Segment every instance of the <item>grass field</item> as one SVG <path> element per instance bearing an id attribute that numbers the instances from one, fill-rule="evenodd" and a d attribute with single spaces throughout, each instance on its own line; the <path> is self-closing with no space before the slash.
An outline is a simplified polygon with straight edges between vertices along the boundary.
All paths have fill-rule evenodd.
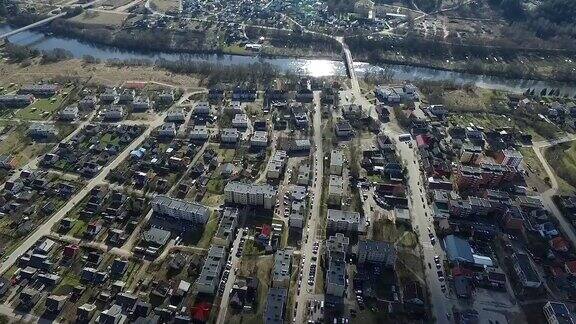
<path id="1" fill-rule="evenodd" d="M 273 256 L 254 257 L 243 257 L 240 264 L 238 275 L 241 276 L 254 276 L 258 278 L 259 282 L 257 302 L 254 308 L 256 310 L 252 313 L 247 313 L 233 314 L 228 311 L 229 317 L 226 321 L 228 323 L 236 323 L 251 324 L 262 323 L 263 319 L 263 315 L 266 305 L 266 300 L 268 292 L 272 267 L 273 267 Z"/>
<path id="2" fill-rule="evenodd" d="M 46 120 L 53 115 L 55 111 L 59 108 L 63 100 L 63 96 L 59 95 L 52 98 L 40 99 L 35 102 L 29 106 L 19 110 L 16 112 L 15 117 L 20 119 L 33 120 Z"/>
<path id="3" fill-rule="evenodd" d="M 106 0 L 101 3 L 101 4 L 103 7 L 107 7 L 116 8 L 123 6 L 133 1 L 134 0 Z"/>
<path id="4" fill-rule="evenodd" d="M 218 215 L 218 211 L 213 211 L 205 226 L 204 230 L 200 239 L 197 244 L 198 247 L 203 248 L 208 248 L 213 237 L 217 229 L 219 221 Z"/>
<path id="5" fill-rule="evenodd" d="M 151 6 L 157 10 L 157 11 L 164 12 L 177 12 L 179 9 L 179 0 L 151 0 Z"/>
<path id="6" fill-rule="evenodd" d="M 33 143 L 26 134 L 27 130 L 27 125 L 23 124 L 20 124 L 8 132 L 8 133 L 0 142 L 0 154 L 6 154 L 13 155 L 16 160 L 16 164 L 18 167 L 24 165 L 31 158 L 47 152 L 52 146 L 51 144 L 37 143 Z"/>
<path id="7" fill-rule="evenodd" d="M 82 14 L 75 17 L 70 20 L 80 23 L 87 24 L 104 26 L 115 27 L 121 27 L 128 16 L 126 14 L 113 12 L 108 12 L 88 10 Z"/>
<path id="8" fill-rule="evenodd" d="M 401 246 L 408 247 L 416 247 L 417 241 L 416 234 L 404 226 L 395 224 L 390 221 L 386 220 L 379 220 L 374 222 L 373 229 L 373 239 L 393 243 L 397 243 Z"/>
<path id="9" fill-rule="evenodd" d="M 564 143 L 551 147 L 546 150 L 544 155 L 550 166 L 558 178 L 559 189 L 564 192 L 574 192 L 576 185 L 576 142 L 571 143 Z"/>

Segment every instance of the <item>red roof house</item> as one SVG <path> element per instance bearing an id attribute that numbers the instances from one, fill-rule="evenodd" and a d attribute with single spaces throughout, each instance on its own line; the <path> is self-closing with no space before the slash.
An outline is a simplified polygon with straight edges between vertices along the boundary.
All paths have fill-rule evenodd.
<path id="1" fill-rule="evenodd" d="M 206 302 L 201 302 L 194 306 L 191 311 L 191 315 L 194 320 L 195 321 L 204 323 L 207 322 L 210 316 L 211 309 L 212 305 L 210 303 Z"/>
<path id="2" fill-rule="evenodd" d="M 69 244 L 71 245 L 68 245 L 64 248 L 63 255 L 68 258 L 72 258 L 75 256 L 79 249 L 79 246 L 74 244 Z"/>
<path id="3" fill-rule="evenodd" d="M 563 237 L 559 236 L 550 240 L 549 243 L 552 249 L 556 250 L 554 251 L 567 252 L 569 249 L 569 244 Z"/>
<path id="4" fill-rule="evenodd" d="M 566 272 L 571 275 L 574 276 L 576 276 L 576 260 L 572 260 L 574 261 L 569 261 L 565 263 L 564 267 Z"/>

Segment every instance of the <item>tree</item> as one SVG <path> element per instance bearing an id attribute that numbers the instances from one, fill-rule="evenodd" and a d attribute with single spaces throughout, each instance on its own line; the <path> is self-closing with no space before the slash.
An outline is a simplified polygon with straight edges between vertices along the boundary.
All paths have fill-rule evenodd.
<path id="1" fill-rule="evenodd" d="M 522 18 L 524 14 L 523 12 L 523 8 L 521 3 L 520 0 L 502 0 L 500 7 L 502 10 L 505 17 L 510 20 L 518 20 Z"/>

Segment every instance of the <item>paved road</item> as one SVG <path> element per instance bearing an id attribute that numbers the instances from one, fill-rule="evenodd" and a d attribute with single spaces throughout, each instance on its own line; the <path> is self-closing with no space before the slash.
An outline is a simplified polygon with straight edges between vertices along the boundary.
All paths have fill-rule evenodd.
<path id="1" fill-rule="evenodd" d="M 64 17 L 66 15 L 66 11 L 58 14 L 41 20 L 33 23 L 29 25 L 11 31 L 0 35 L 0 39 L 3 39 L 19 33 L 28 30 L 48 23 L 58 18 Z M 101 1 L 103 0 L 97 0 L 84 4 L 79 5 L 84 8 L 87 8 L 96 3 Z"/>
<path id="2" fill-rule="evenodd" d="M 10 254 L 0 267 L 0 273 L 4 272 L 14 264 L 20 256 L 30 249 L 41 237 L 50 233 L 52 227 L 69 213 L 93 188 L 104 183 L 107 175 L 122 162 L 125 158 L 129 156 L 130 152 L 138 147 L 150 134 L 152 130 L 162 124 L 165 114 L 161 114 L 153 121 L 152 121 L 146 130 L 120 153 L 108 166 L 105 166 L 97 176 L 89 181 L 85 187 L 70 200 L 57 212 L 41 225 L 30 235 L 26 239 L 21 245 Z"/>
<path id="3" fill-rule="evenodd" d="M 408 183 L 410 191 L 409 209 L 412 215 L 413 226 L 416 230 L 424 255 L 425 279 L 431 294 L 430 299 L 433 314 L 436 319 L 437 323 L 447 323 L 446 313 L 450 311 L 450 303 L 441 289 L 441 284 L 438 280 L 437 271 L 435 267 L 434 256 L 438 255 L 443 261 L 444 257 L 444 252 L 440 247 L 438 241 L 435 246 L 431 245 L 427 227 L 430 227 L 432 232 L 434 231 L 433 221 L 431 217 L 431 210 L 427 203 L 422 172 L 421 173 L 419 162 L 414 149 L 409 147 L 407 143 L 398 143 L 397 139 L 399 134 L 390 127 L 384 127 L 383 125 L 381 130 L 391 138 L 396 143 L 397 149 L 401 159 L 405 161 L 408 171 L 409 178 Z M 353 68 L 353 59 L 348 47 L 342 39 L 335 38 L 341 43 L 348 66 L 351 66 L 350 74 L 352 101 L 362 106 L 369 116 L 376 120 L 379 119 L 376 110 L 371 108 L 373 105 L 365 98 L 361 92 L 357 78 Z M 430 263 L 432 267 L 431 269 L 426 265 Z"/>
<path id="4" fill-rule="evenodd" d="M 235 256 L 237 252 L 239 247 L 241 238 L 243 237 L 244 229 L 241 228 L 238 232 L 233 244 L 230 254 L 232 258 L 231 263 L 231 268 L 226 282 L 224 291 L 220 302 L 220 306 L 216 324 L 225 323 L 229 302 L 230 292 L 236 279 L 235 269 L 237 269 L 239 265 L 240 258 Z"/>
<path id="5" fill-rule="evenodd" d="M 409 209 L 411 213 L 413 226 L 419 238 L 424 258 L 425 277 L 430 294 L 430 300 L 432 307 L 432 311 L 437 323 L 448 323 L 446 313 L 451 311 L 449 307 L 450 303 L 441 289 L 441 284 L 438 279 L 437 271 L 435 265 L 434 256 L 438 255 L 442 260 L 445 259 L 444 252 L 440 247 L 439 241 L 433 246 L 429 237 L 428 228 L 434 233 L 434 229 L 431 208 L 428 206 L 422 173 L 420 169 L 420 165 L 414 149 L 410 148 L 407 143 L 401 143 L 396 140 L 398 135 L 388 131 L 388 135 L 395 140 L 398 152 L 402 160 L 404 160 L 408 171 L 409 201 Z M 430 263 L 431 268 L 427 267 Z"/>
<path id="6" fill-rule="evenodd" d="M 300 251 L 304 260 L 302 286 L 300 293 L 296 298 L 298 305 L 296 309 L 295 323 L 305 323 L 305 319 L 306 301 L 310 299 L 314 294 L 314 287 L 307 284 L 310 267 L 312 263 L 311 259 L 313 248 L 313 244 L 316 239 L 316 234 L 319 227 L 320 213 L 320 207 L 322 190 L 323 172 L 323 159 L 322 138 L 321 115 L 321 106 L 319 93 L 315 91 L 314 95 L 315 109 L 313 118 L 314 138 L 314 143 L 316 146 L 314 153 L 314 174 L 312 188 L 308 191 L 313 194 L 310 211 L 311 217 L 307 224 L 307 229 L 303 229 L 303 236 L 309 239 L 303 239 L 303 243 Z"/>

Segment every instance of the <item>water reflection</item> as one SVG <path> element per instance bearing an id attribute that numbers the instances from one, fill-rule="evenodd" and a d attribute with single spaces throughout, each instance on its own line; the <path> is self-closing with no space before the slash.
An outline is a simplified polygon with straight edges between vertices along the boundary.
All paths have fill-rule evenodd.
<path id="1" fill-rule="evenodd" d="M 116 59 L 146 59 L 155 60 L 161 58 L 169 60 L 178 60 L 183 58 L 200 62 L 208 62 L 223 65 L 247 64 L 261 62 L 269 63 L 282 71 L 318 77 L 336 75 L 342 76 L 346 74 L 343 62 L 321 59 L 273 58 L 265 58 L 257 56 L 219 55 L 169 53 L 161 52 L 145 52 L 125 50 L 110 46 L 98 45 L 60 36 L 47 35 L 40 31 L 33 31 L 29 30 L 10 37 L 11 42 L 22 45 L 28 45 L 40 50 L 50 50 L 56 48 L 62 48 L 68 50 L 76 57 L 90 55 L 101 60 Z M 573 96 L 576 92 L 576 86 L 573 84 L 527 80 L 517 80 L 439 70 L 435 69 L 400 65 L 384 65 L 378 66 L 361 62 L 355 62 L 354 66 L 357 75 L 361 76 L 365 73 L 378 73 L 383 71 L 395 81 L 415 81 L 419 80 L 442 81 L 449 81 L 459 84 L 472 84 L 484 88 L 517 92 L 522 92 L 529 88 L 533 88 L 538 91 L 544 88 L 559 88 L 561 93 Z M 5 25 L 0 25 L 0 33 L 10 31 L 12 27 Z"/>

